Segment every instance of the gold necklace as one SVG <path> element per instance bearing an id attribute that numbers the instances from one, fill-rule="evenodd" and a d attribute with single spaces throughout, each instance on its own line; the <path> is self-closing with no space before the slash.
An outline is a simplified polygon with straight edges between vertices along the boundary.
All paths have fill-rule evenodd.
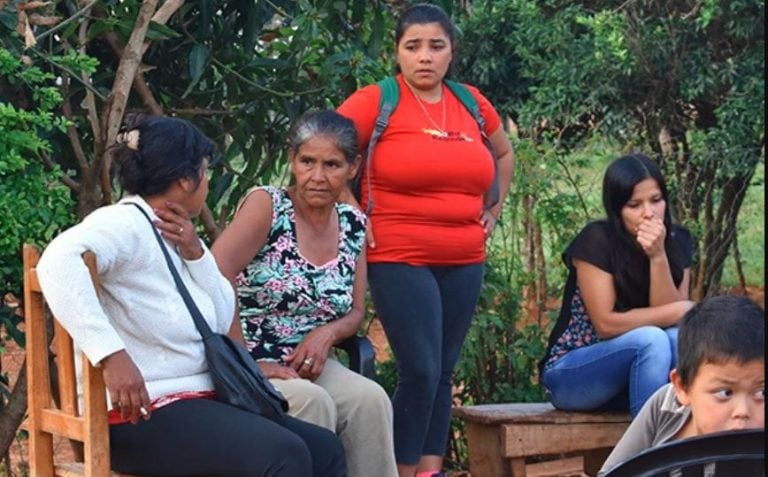
<path id="1" fill-rule="evenodd" d="M 409 85 L 411 92 L 417 101 L 422 110 L 429 121 L 434 127 L 438 137 L 446 138 L 449 135 L 445 129 L 446 121 L 446 108 L 442 86 L 441 83 L 441 94 L 440 101 L 442 105 L 442 126 L 439 126 L 429 113 L 418 94 L 417 95 Z"/>

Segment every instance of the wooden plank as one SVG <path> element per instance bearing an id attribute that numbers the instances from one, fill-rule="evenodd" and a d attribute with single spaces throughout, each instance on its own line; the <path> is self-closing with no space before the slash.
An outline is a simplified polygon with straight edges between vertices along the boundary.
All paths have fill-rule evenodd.
<path id="1" fill-rule="evenodd" d="M 31 291 L 37 293 L 42 293 L 37 273 L 35 268 L 32 268 L 28 271 L 29 275 L 29 284 L 28 286 Z"/>
<path id="2" fill-rule="evenodd" d="M 528 477 L 527 470 L 526 461 L 525 457 L 520 457 L 507 460 L 509 464 L 509 473 L 514 477 Z"/>
<path id="3" fill-rule="evenodd" d="M 621 422 L 628 423 L 630 418 L 628 413 L 618 412 L 580 412 L 564 411 L 556 409 L 549 403 L 504 403 L 500 404 L 489 404 L 455 407 L 452 414 L 468 422 L 475 422 L 483 424 L 516 423 L 568 424 L 575 423 L 610 423 Z"/>
<path id="4" fill-rule="evenodd" d="M 509 469 L 505 468 L 504 461 L 502 455 L 501 441 L 498 426 L 488 426 L 469 422 L 466 426 L 466 431 L 468 446 L 470 474 L 473 476 L 494 477 L 511 477 Z"/>
<path id="5" fill-rule="evenodd" d="M 82 441 L 85 436 L 83 421 L 79 417 L 70 415 L 62 411 L 55 409 L 40 409 L 39 429 L 45 432 L 75 440 Z"/>
<path id="6" fill-rule="evenodd" d="M 31 475 L 44 476 L 53 474 L 53 437 L 40 431 L 41 409 L 50 406 L 52 399 L 49 386 L 50 378 L 48 366 L 48 345 L 44 311 L 44 303 L 35 271 L 40 255 L 36 247 L 25 243 L 23 247 L 24 310 L 25 316 L 27 383 L 29 417 L 28 418 L 29 434 L 29 459 Z"/>
<path id="7" fill-rule="evenodd" d="M 84 467 L 83 463 L 79 462 L 71 463 L 57 464 L 55 467 L 55 477 L 84 477 Z"/>
<path id="8" fill-rule="evenodd" d="M 81 462 L 74 462 L 70 463 L 60 463 L 55 466 L 55 477 L 82 477 L 85 475 L 84 464 Z M 122 474 L 115 472 L 111 472 L 109 477 L 139 477 L 126 474 Z"/>
<path id="9" fill-rule="evenodd" d="M 86 434 L 90 437 L 84 443 L 84 456 L 87 463 L 85 477 L 107 477 L 111 474 L 110 469 L 109 433 L 108 428 L 106 397 L 106 389 L 102 369 L 94 367 L 89 361 L 85 354 L 81 353 L 81 361 L 83 381 L 84 418 Z M 84 252 L 83 258 L 89 270 L 90 275 L 95 288 L 98 294 L 100 288 L 100 283 L 97 270 L 96 257 L 92 252 Z"/>
<path id="10" fill-rule="evenodd" d="M 84 458 L 89 464 L 86 468 L 86 477 L 108 477 L 110 473 L 110 464 L 109 437 L 105 385 L 102 370 L 91 365 L 85 354 L 81 354 L 83 373 L 84 414 L 85 430 L 90 439 L 84 440 Z"/>
<path id="11" fill-rule="evenodd" d="M 584 454 L 584 469 L 586 474 L 590 476 L 596 476 L 608 456 L 613 449 L 613 446 L 594 450 Z"/>
<path id="12" fill-rule="evenodd" d="M 508 457 L 529 456 L 587 451 L 614 446 L 622 436 L 628 424 L 621 422 L 617 423 L 580 423 L 564 425 L 522 424 L 502 424 L 501 441 L 503 456 Z"/>
<path id="13" fill-rule="evenodd" d="M 77 390 L 76 373 L 74 361 L 74 353 L 72 340 L 66 331 L 58 321 L 54 319 L 54 344 L 56 365 L 58 373 L 58 382 L 60 405 L 61 410 L 72 415 L 79 415 Z"/>
<path id="14" fill-rule="evenodd" d="M 586 475 L 584 472 L 584 459 L 580 456 L 571 457 L 536 463 L 526 465 L 526 477 L 554 477 L 575 476 L 582 477 Z"/>

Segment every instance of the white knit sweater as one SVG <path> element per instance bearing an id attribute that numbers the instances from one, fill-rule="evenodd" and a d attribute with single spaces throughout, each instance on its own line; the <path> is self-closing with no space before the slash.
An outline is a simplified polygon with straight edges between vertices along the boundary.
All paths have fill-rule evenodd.
<path id="1" fill-rule="evenodd" d="M 130 196 L 114 205 L 102 207 L 54 239 L 45 250 L 38 265 L 39 280 L 45 297 L 54 314 L 92 363 L 97 365 L 108 355 L 125 349 L 139 369 L 145 381 L 151 399 L 176 392 L 214 389 L 207 370 L 202 340 L 176 286 L 150 224 L 135 206 L 125 203 L 136 202 L 154 219 L 152 208 L 139 196 Z M 166 242 L 176 267 L 195 302 L 213 330 L 226 334 L 233 318 L 235 298 L 231 285 L 221 274 L 210 251 L 203 245 L 204 254 L 199 260 L 184 261 L 171 243 Z M 96 254 L 101 290 L 98 298 L 81 255 L 88 249 Z"/>

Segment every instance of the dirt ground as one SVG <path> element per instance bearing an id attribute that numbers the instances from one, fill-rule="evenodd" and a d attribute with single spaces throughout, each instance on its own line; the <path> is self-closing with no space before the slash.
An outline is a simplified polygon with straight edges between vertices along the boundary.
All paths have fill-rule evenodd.
<path id="1" fill-rule="evenodd" d="M 25 436 L 22 432 L 17 434 L 17 438 L 11 446 L 8 455 L 0 467 L 0 477 L 28 477 L 27 441 Z M 15 386 L 19 371 L 24 363 L 24 350 L 8 337 L 4 335 L 0 337 L 4 350 L 0 358 L 0 372 L 7 373 L 10 383 L 10 390 Z M 73 462 L 74 458 L 70 444 L 66 439 L 54 438 L 54 450 L 58 462 Z M 22 422 L 20 431 L 26 431 L 26 423 Z M 23 322 L 20 327 L 23 332 Z"/>

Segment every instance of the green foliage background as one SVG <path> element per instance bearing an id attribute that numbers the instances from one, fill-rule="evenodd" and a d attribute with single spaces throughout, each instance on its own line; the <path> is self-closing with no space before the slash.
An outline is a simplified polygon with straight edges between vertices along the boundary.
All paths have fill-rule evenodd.
<path id="1" fill-rule="evenodd" d="M 33 91 L 34 104 L 26 109 L 20 108 L 11 103 L 0 102 L 0 218 L 0 280 L 3 292 L 12 291 L 20 297 L 21 271 L 21 245 L 27 238 L 34 237 L 40 245 L 52 238 L 62 224 L 67 223 L 71 217 L 71 201 L 67 190 L 59 181 L 59 169 L 47 170 L 40 158 L 51 153 L 51 146 L 45 138 L 54 132 L 63 129 L 63 121 L 53 113 L 63 99 L 57 89 L 49 85 L 53 77 L 38 68 L 28 68 L 0 44 L 0 73 L 4 78 L 4 89 L 28 88 Z M 23 344 L 23 336 L 15 329 L 19 319 L 11 308 L 0 302 L 0 319 L 7 335 L 14 338 L 18 343 Z"/>
<path id="2" fill-rule="evenodd" d="M 587 221 L 601 216 L 599 189 L 604 165 L 622 153 L 641 149 L 661 162 L 671 186 L 674 216 L 693 230 L 699 241 L 695 289 L 703 297 L 740 283 L 764 285 L 764 4 L 756 0 L 569 1 L 561 0 L 439 1 L 457 22 L 459 41 L 451 76 L 479 87 L 514 125 L 510 129 L 516 152 L 515 181 L 489 249 L 484 291 L 456 373 L 458 403 L 543 400 L 535 365 L 544 351 L 544 340 L 558 310 L 565 275 L 559 254 Z M 222 159 L 212 171 L 208 206 L 218 227 L 226 224 L 243 193 L 255 184 L 286 181 L 284 140 L 291 121 L 309 108 L 337 106 L 351 92 L 393 71 L 393 28 L 397 12 L 411 2 L 374 0 L 248 0 L 214 1 L 190 0 L 165 24 L 151 23 L 141 71 L 148 90 L 163 112 L 192 120 L 218 143 Z M 141 4 L 139 0 L 82 2 L 58 0 L 40 7 L 39 14 L 60 17 L 59 27 L 31 26 L 38 43 L 26 49 L 16 30 L 20 0 L 0 1 L 0 267 L 3 292 L 21 296 L 20 247 L 24 240 L 44 244 L 56 233 L 121 191 L 107 190 L 96 180 L 100 150 L 88 112 L 100 114 L 109 96 L 120 59 L 118 48 L 127 42 Z M 381 363 L 378 380 L 391 391 L 397 378 L 393 362 Z M 14 310 L 4 306 L 0 310 L 9 335 L 21 339 Z M 147 112 L 147 102 L 134 91 L 128 102 L 128 112 Z M 449 456 L 460 465 L 466 455 L 462 442 L 453 439 Z M 91 97 L 96 110 L 87 109 Z"/>

